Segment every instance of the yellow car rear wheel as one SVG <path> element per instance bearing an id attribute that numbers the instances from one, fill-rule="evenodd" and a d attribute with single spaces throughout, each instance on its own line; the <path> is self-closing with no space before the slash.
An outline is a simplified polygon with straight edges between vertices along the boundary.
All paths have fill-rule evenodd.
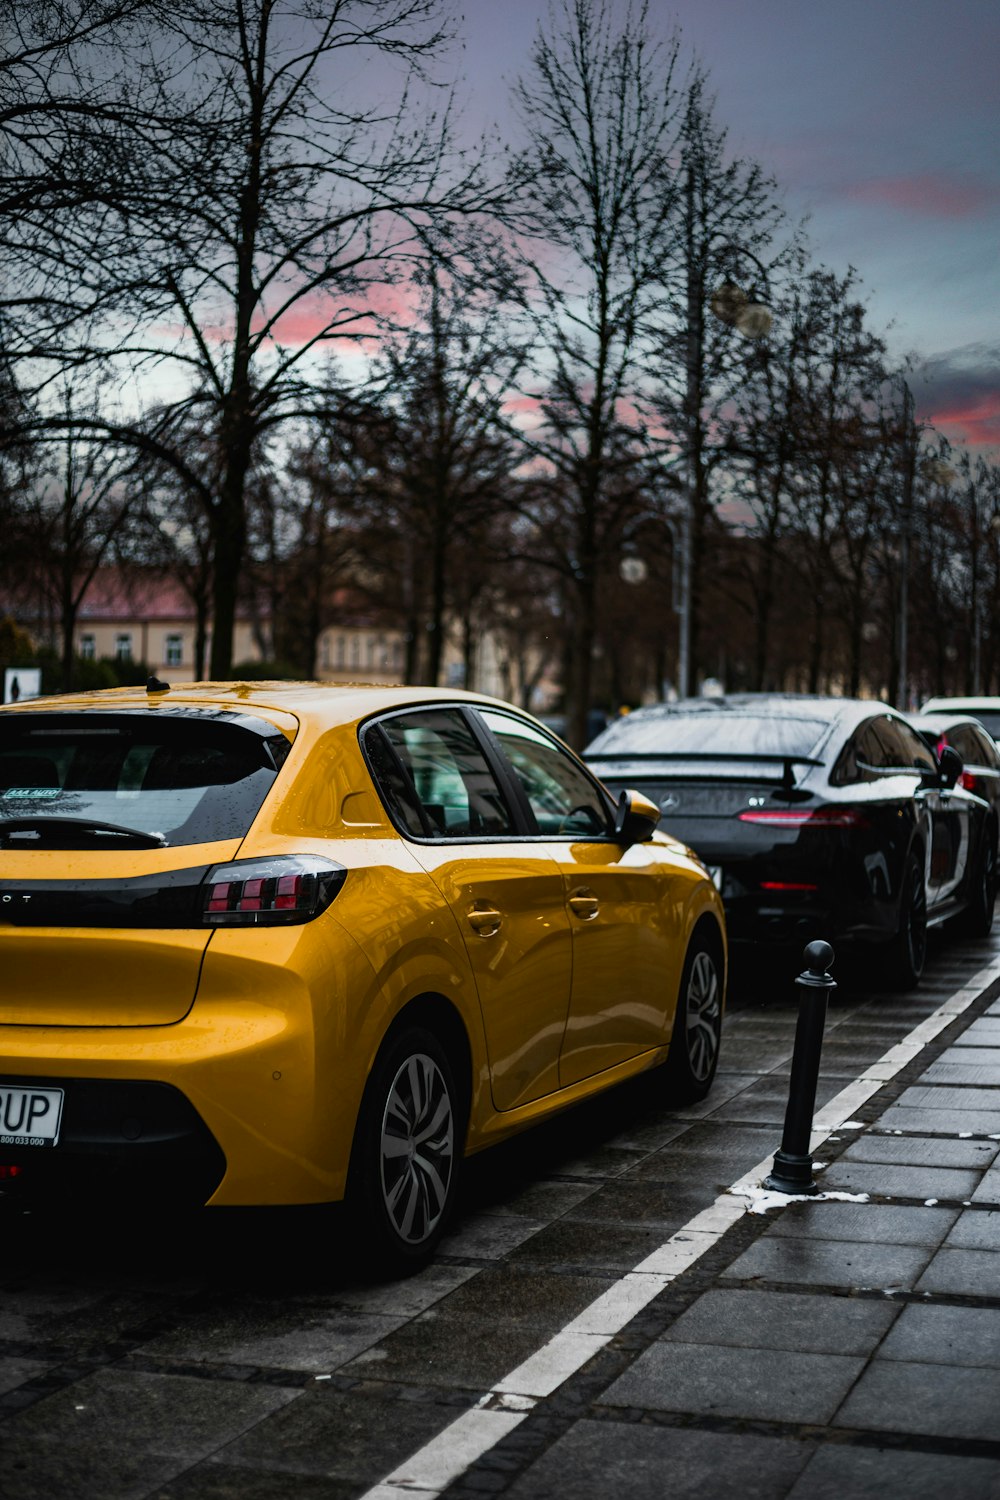
<path id="1" fill-rule="evenodd" d="M 459 1094 L 448 1053 L 434 1033 L 420 1025 L 405 1025 L 388 1038 L 376 1060 L 366 1088 L 358 1120 L 348 1195 L 366 1250 L 381 1268 L 404 1272 L 417 1269 L 429 1259 L 445 1231 L 454 1208 L 465 1125 Z"/>

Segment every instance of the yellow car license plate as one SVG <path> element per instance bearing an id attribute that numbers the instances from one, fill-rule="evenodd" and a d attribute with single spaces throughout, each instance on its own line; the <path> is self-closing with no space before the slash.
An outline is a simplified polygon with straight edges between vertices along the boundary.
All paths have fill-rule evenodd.
<path id="1" fill-rule="evenodd" d="M 27 1088 L 0 1083 L 0 1146 L 54 1146 L 58 1142 L 64 1094 L 62 1089 Z"/>

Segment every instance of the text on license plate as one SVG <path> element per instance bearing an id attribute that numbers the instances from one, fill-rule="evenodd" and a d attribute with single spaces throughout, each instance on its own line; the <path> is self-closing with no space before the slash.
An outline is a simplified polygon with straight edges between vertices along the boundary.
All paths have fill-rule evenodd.
<path id="1" fill-rule="evenodd" d="M 54 1146 L 58 1141 L 64 1093 L 61 1089 L 37 1089 L 11 1086 L 0 1083 L 0 1146 Z"/>

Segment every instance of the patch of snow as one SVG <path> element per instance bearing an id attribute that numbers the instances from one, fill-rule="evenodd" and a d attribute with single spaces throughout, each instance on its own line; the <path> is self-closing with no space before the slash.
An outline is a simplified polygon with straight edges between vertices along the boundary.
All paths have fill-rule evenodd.
<path id="1" fill-rule="evenodd" d="M 812 1194 L 789 1194 L 760 1186 L 741 1189 L 737 1195 L 745 1199 L 747 1203 L 747 1212 L 755 1214 L 762 1214 L 793 1202 L 816 1203 L 825 1201 L 870 1202 L 870 1195 L 866 1193 L 857 1194 L 835 1191 L 831 1191 Z"/>

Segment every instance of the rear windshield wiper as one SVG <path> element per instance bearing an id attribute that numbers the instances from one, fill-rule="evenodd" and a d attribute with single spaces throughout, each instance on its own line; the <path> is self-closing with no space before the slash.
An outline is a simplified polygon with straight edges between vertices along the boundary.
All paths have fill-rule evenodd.
<path id="1" fill-rule="evenodd" d="M 6 847 L 46 847 L 66 849 L 111 848 L 156 848 L 168 846 L 164 835 L 95 820 L 51 817 L 0 819 L 0 841 Z"/>

